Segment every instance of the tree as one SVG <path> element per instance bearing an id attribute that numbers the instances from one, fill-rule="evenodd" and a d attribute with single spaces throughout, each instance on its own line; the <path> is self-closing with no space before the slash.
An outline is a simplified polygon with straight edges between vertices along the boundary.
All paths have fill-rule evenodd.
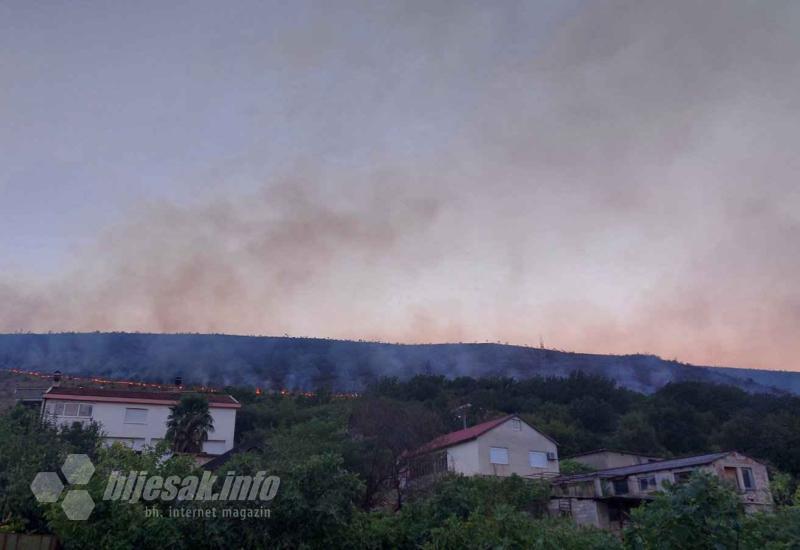
<path id="1" fill-rule="evenodd" d="M 406 458 L 407 452 L 413 450 L 432 439 L 443 430 L 439 418 L 422 405 L 411 403 L 406 403 L 378 397 L 366 398 L 355 405 L 349 423 L 349 431 L 356 441 L 353 451 L 351 463 L 366 481 L 362 507 L 368 509 L 377 504 L 382 492 L 389 490 L 395 491 L 395 506 L 400 509 L 403 499 L 402 475 L 408 466 Z M 426 378 L 417 377 L 423 381 L 430 381 Z"/>
<path id="2" fill-rule="evenodd" d="M 594 529 L 580 528 L 570 524 L 568 520 L 532 520 L 524 514 L 504 504 L 494 509 L 491 514 L 472 513 L 465 521 L 451 516 L 442 525 L 431 530 L 431 539 L 422 548 L 433 550 L 459 550 L 465 548 L 498 548 L 505 549 L 526 548 L 538 550 L 610 550 L 621 547 L 618 540 L 609 533 Z"/>
<path id="3" fill-rule="evenodd" d="M 788 550 L 800 547 L 800 505 L 781 509 L 774 513 L 760 513 L 745 517 L 742 532 L 742 548 L 757 550 Z"/>
<path id="4" fill-rule="evenodd" d="M 100 435 L 97 425 L 82 426 L 77 423 L 69 427 L 58 428 L 42 422 L 38 412 L 18 406 L 0 415 L 0 511 L 0 525 L 5 530 L 16 532 L 47 532 L 48 528 L 42 507 L 35 499 L 29 486 L 38 472 L 57 471 L 68 454 L 75 453 L 94 455 L 99 443 Z"/>
<path id="5" fill-rule="evenodd" d="M 561 475 L 571 475 L 594 472 L 597 469 L 572 459 L 564 459 L 559 461 L 559 469 Z"/>
<path id="6" fill-rule="evenodd" d="M 158 499 L 150 502 L 103 498 L 112 472 L 147 472 L 149 476 L 161 477 L 195 475 L 199 474 L 192 459 L 186 456 L 174 456 L 164 461 L 166 444 L 162 443 L 154 448 L 146 448 L 139 453 L 119 443 L 108 447 L 103 447 L 98 450 L 94 464 L 96 469 L 88 484 L 80 488 L 88 491 L 95 505 L 88 521 L 75 521 L 68 518 L 58 502 L 47 505 L 48 525 L 59 538 L 66 550 L 93 548 L 121 550 L 136 548 L 184 548 L 182 533 L 196 531 L 197 523 L 177 517 L 168 517 L 168 508 L 187 505 Z M 147 514 L 147 508 L 159 508 L 160 514 Z"/>
<path id="7" fill-rule="evenodd" d="M 425 493 L 409 501 L 400 512 L 392 514 L 380 513 L 360 514 L 353 519 L 351 547 L 374 549 L 393 548 L 403 549 L 526 548 L 555 550 L 602 549 L 615 549 L 620 547 L 619 541 L 611 534 L 598 529 L 580 528 L 569 520 L 542 519 L 549 497 L 547 484 L 514 476 L 506 478 L 482 477 L 469 477 L 450 475 L 443 478 Z"/>
<path id="8" fill-rule="evenodd" d="M 176 406 L 172 407 L 167 423 L 166 439 L 172 443 L 173 450 L 177 452 L 202 452 L 202 443 L 208 439 L 208 433 L 214 431 L 213 419 L 209 411 L 208 399 L 203 396 L 195 394 L 184 395 Z"/>
<path id="9" fill-rule="evenodd" d="M 591 395 L 586 395 L 571 401 L 569 405 L 571 416 L 581 424 L 585 428 L 593 432 L 609 432 L 613 430 L 617 421 L 617 415 L 612 406 L 608 403 Z"/>
<path id="10" fill-rule="evenodd" d="M 630 451 L 656 454 L 660 455 L 666 451 L 658 441 L 658 437 L 655 429 L 649 420 L 646 414 L 641 411 L 631 411 L 621 417 L 617 430 L 612 439 L 612 444 L 614 448 L 624 449 Z"/>
<path id="11" fill-rule="evenodd" d="M 738 498 L 735 492 L 722 484 L 718 478 L 705 472 L 695 472 L 687 483 L 670 485 L 665 492 L 657 495 L 653 501 L 632 511 L 631 515 L 632 525 L 626 532 L 625 539 L 629 549 L 654 550 L 679 548 L 687 550 L 702 550 L 712 548 L 736 548 L 740 538 L 742 512 Z"/>

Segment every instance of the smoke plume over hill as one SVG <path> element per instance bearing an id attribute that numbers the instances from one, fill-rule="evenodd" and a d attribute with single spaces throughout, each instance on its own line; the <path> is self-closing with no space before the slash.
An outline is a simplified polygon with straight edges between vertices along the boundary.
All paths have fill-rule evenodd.
<path id="1" fill-rule="evenodd" d="M 409 345 L 302 338 L 186 334 L 65 333 L 61 334 L 0 334 L 0 367 L 44 371 L 60 370 L 65 373 L 170 383 L 178 374 L 188 383 L 202 383 L 216 386 L 249 385 L 270 389 L 296 389 L 311 390 L 322 387 L 345 391 L 359 390 L 381 377 L 408 378 L 416 374 L 481 377 L 494 376 L 522 379 L 533 376 L 566 376 L 577 370 L 609 377 L 625 387 L 647 394 L 672 381 L 697 380 L 733 385 L 752 391 L 784 390 L 800 393 L 800 373 L 690 366 L 648 355 L 598 355 L 494 344 L 449 344 Z"/>

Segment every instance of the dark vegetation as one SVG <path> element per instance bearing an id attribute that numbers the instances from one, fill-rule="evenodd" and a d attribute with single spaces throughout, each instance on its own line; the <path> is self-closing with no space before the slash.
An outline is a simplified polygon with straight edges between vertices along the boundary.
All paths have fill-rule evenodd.
<path id="1" fill-rule="evenodd" d="M 208 438 L 208 433 L 214 430 L 212 417 L 209 410 L 209 406 L 207 398 L 199 394 L 186 394 L 176 406 L 172 407 L 167 422 L 167 431 L 165 437 L 171 444 L 172 449 L 177 452 L 189 452 L 196 453 L 202 451 L 203 444 Z"/>
<path id="2" fill-rule="evenodd" d="M 110 470 L 144 470 L 165 475 L 192 471 L 193 465 L 183 456 L 160 462 L 158 451 L 137 454 L 122 448 L 98 449 L 94 431 L 74 429 L 61 434 L 40 426 L 30 412 L 16 408 L 0 416 L 0 520 L 5 530 L 56 532 L 68 548 L 155 548 L 163 546 L 209 548 L 622 548 L 795 548 L 799 542 L 796 478 L 800 475 L 800 398 L 783 395 L 752 394 L 726 386 L 692 382 L 669 384 L 652 395 L 637 394 L 601 377 L 576 373 L 566 378 L 482 379 L 417 376 L 405 381 L 379 379 L 360 397 L 345 400 L 325 391 L 312 395 L 257 395 L 252 388 L 228 388 L 244 404 L 238 415 L 237 440 L 245 452 L 235 455 L 222 469 L 247 474 L 263 469 L 282 478 L 270 520 L 146 518 L 143 504 L 101 503 L 87 522 L 69 522 L 55 505 L 38 506 L 27 487 L 36 471 L 55 470 L 66 453 L 81 450 L 92 453 L 98 470 L 88 489 L 99 498 Z M 603 445 L 668 456 L 735 448 L 769 465 L 780 510 L 774 515 L 745 517 L 732 494 L 714 480 L 699 476 L 689 484 L 671 488 L 662 497 L 635 514 L 633 525 L 622 542 L 608 533 L 575 527 L 569 520 L 547 518 L 544 510 L 550 493 L 547 484 L 514 477 L 505 479 L 447 477 L 434 485 L 410 493 L 397 482 L 405 452 L 440 433 L 461 428 L 452 409 L 469 402 L 469 425 L 514 411 L 559 442 L 561 457 Z M 218 505 L 186 502 L 159 506 L 201 507 Z"/>
<path id="3" fill-rule="evenodd" d="M 65 373 L 170 383 L 179 374 L 190 384 L 231 385 L 252 385 L 264 388 L 312 390 L 325 387 L 337 391 L 361 390 L 383 377 L 394 376 L 404 380 L 421 373 L 451 377 L 512 377 L 520 380 L 536 376 L 565 376 L 577 370 L 615 380 L 620 386 L 649 394 L 670 382 L 699 381 L 733 385 L 750 391 L 767 392 L 778 390 L 800 393 L 800 373 L 699 367 L 644 354 L 619 356 L 579 353 L 490 343 L 416 345 L 285 337 L 259 337 L 193 334 L 81 333 L 0 335 L 0 368 L 51 372 L 57 369 Z"/>

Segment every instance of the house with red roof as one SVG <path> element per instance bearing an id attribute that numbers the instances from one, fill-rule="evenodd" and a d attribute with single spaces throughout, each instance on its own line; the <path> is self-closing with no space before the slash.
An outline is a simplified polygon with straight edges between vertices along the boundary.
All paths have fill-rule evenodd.
<path id="1" fill-rule="evenodd" d="M 119 442 L 138 450 L 146 445 L 154 446 L 165 438 L 170 409 L 177 404 L 186 392 L 174 391 L 141 391 L 109 389 L 90 387 L 63 387 L 53 386 L 43 394 L 42 412 L 45 420 L 57 425 L 71 425 L 76 422 L 83 424 L 96 423 L 100 425 L 106 443 Z M 203 453 L 210 455 L 220 455 L 232 449 L 234 444 L 236 412 L 242 406 L 233 396 L 219 393 L 203 393 L 209 403 L 209 411 L 213 420 L 213 428 L 203 446 Z"/>
<path id="2" fill-rule="evenodd" d="M 447 472 L 457 473 L 469 476 L 477 475 L 508 476 L 514 474 L 529 478 L 555 477 L 559 474 L 557 443 L 551 438 L 517 416 L 512 414 L 440 436 L 408 454 L 409 480 Z"/>

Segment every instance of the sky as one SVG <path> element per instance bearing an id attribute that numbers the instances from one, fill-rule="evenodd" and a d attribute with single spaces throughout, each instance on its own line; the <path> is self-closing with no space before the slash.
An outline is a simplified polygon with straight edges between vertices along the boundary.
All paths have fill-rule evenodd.
<path id="1" fill-rule="evenodd" d="M 727 0 L 323 1 L 60 2 L 0 1 L 0 332 L 122 330 L 311 336 L 405 342 L 495 341 L 598 353 L 648 353 L 700 364 L 800 371 L 800 2 Z"/>

